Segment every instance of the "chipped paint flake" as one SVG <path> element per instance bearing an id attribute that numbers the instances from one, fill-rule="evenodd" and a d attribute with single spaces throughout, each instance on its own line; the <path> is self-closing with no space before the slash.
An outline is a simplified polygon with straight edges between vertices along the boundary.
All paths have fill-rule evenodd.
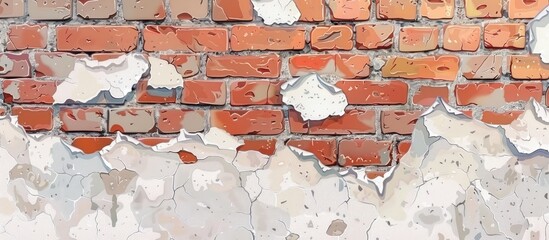
<path id="1" fill-rule="evenodd" d="M 88 58 L 77 59 L 75 63 L 74 68 L 69 74 L 67 78 L 57 86 L 57 90 L 53 96 L 55 103 L 63 103 L 70 101 L 86 103 L 97 97 L 102 92 L 108 92 L 110 96 L 117 99 L 121 99 L 125 98 L 127 94 L 131 92 L 132 88 L 149 69 L 149 64 L 143 55 L 132 53 L 127 55 L 121 55 L 120 57 L 103 61 L 92 60 Z"/>
<path id="2" fill-rule="evenodd" d="M 154 88 L 161 88 L 172 89 L 183 86 L 183 79 L 181 75 L 177 71 L 174 65 L 170 64 L 168 61 L 161 59 L 153 57 L 149 57 L 148 59 L 151 65 L 150 72 L 151 77 L 148 81 L 148 85 Z"/>
<path id="3" fill-rule="evenodd" d="M 295 0 L 252 0 L 253 5 L 255 10 L 258 14 L 258 16 L 262 18 L 264 23 L 268 25 L 279 24 L 286 24 L 290 25 L 296 22 L 300 18 L 301 14 L 294 1 Z"/>
<path id="4" fill-rule="evenodd" d="M 285 104 L 292 105 L 294 109 L 301 113 L 302 120 L 321 120 L 331 116 L 342 116 L 345 112 L 345 108 L 348 104 L 347 99 L 342 90 L 328 83 L 321 78 L 320 75 L 314 73 L 290 80 L 281 86 L 281 91 L 282 99 Z"/>
<path id="5" fill-rule="evenodd" d="M 540 54 L 542 62 L 549 64 L 549 47 L 546 42 L 549 37 L 549 5 L 537 15 L 534 19 L 529 22 L 528 27 L 529 40 L 528 44 L 530 52 L 533 54 Z"/>

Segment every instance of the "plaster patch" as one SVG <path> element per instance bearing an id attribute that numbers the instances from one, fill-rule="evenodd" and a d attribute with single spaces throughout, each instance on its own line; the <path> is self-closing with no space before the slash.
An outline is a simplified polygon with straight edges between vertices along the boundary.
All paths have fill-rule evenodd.
<path id="1" fill-rule="evenodd" d="M 171 64 L 166 60 L 153 57 L 148 57 L 151 66 L 150 69 L 150 74 L 151 76 L 147 83 L 150 86 L 154 88 L 160 88 L 173 89 L 179 87 L 183 87 L 183 79 L 181 75 L 177 71 L 174 65 Z"/>
<path id="2" fill-rule="evenodd" d="M 301 14 L 294 1 L 295 0 L 252 0 L 253 5 L 255 10 L 258 14 L 258 16 L 262 18 L 264 23 L 268 25 L 279 24 L 286 24 L 290 25 L 296 22 L 300 18 Z"/>
<path id="3" fill-rule="evenodd" d="M 303 120 L 321 120 L 331 116 L 342 116 L 345 112 L 345 108 L 348 104 L 347 99 L 342 90 L 328 83 L 321 78 L 320 75 L 313 73 L 288 81 L 281 86 L 281 90 L 282 100 L 285 104 L 292 105 L 296 111 L 300 112 Z"/>
<path id="4" fill-rule="evenodd" d="M 57 86 L 57 90 L 53 96 L 55 103 L 64 103 L 70 100 L 71 101 L 86 103 L 96 97 L 103 91 L 108 92 L 113 98 L 120 99 L 125 98 L 127 94 L 131 92 L 132 88 L 149 69 L 149 64 L 143 55 L 134 53 L 126 55 L 121 55 L 120 57 L 103 61 L 92 60 L 88 58 L 77 59 L 75 63 L 74 68 L 69 74 L 67 78 Z"/>
<path id="5" fill-rule="evenodd" d="M 529 40 L 528 44 L 530 52 L 533 54 L 540 54 L 542 62 L 549 64 L 549 47 L 546 42 L 549 37 L 549 5 L 537 15 L 534 19 L 529 22 L 528 27 Z"/>

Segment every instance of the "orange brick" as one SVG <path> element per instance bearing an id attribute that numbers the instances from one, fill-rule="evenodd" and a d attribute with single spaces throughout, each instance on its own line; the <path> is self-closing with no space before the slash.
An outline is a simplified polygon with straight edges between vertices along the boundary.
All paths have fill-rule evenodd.
<path id="1" fill-rule="evenodd" d="M 549 79 L 549 65 L 542 62 L 539 56 L 527 55 L 520 55 L 516 56 L 510 56 L 510 69 L 512 78 L 522 80 L 545 80 Z"/>
<path id="2" fill-rule="evenodd" d="M 455 4 L 454 0 L 421 0 L 421 7 L 420 11 L 422 16 L 431 19 L 449 19 L 453 18 L 455 9 Z"/>
<path id="3" fill-rule="evenodd" d="M 446 25 L 444 28 L 443 45 L 443 49 L 451 51 L 471 51 L 473 52 L 478 50 L 480 45 L 481 31 L 481 27 L 472 25 Z"/>
<path id="4" fill-rule="evenodd" d="M 535 17 L 539 13 L 546 7 L 549 6 L 549 0 L 509 0 L 508 3 L 509 18 L 514 19 L 530 19 Z"/>
<path id="5" fill-rule="evenodd" d="M 376 3 L 377 9 L 377 19 L 385 20 L 388 19 L 413 20 L 416 20 L 417 16 L 417 1 L 403 0 L 380 0 Z"/>
<path id="6" fill-rule="evenodd" d="M 415 52 L 435 50 L 438 46 L 438 41 L 439 29 L 436 27 L 403 27 L 400 29 L 399 40 L 399 47 L 400 51 L 405 52 Z"/>
<path id="7" fill-rule="evenodd" d="M 430 106 L 434 103 L 437 98 L 437 97 L 441 97 L 445 102 L 448 102 L 449 95 L 449 91 L 448 86 L 420 86 L 420 87 L 415 94 L 412 100 L 414 104 L 416 104 L 424 106 Z"/>
<path id="8" fill-rule="evenodd" d="M 391 48 L 393 44 L 394 32 L 394 26 L 391 24 L 357 24 L 355 28 L 356 36 L 356 48 L 365 50 L 372 49 L 384 49 Z"/>
<path id="9" fill-rule="evenodd" d="M 295 3 L 298 9 L 301 14 L 299 21 L 306 22 L 319 22 L 324 21 L 325 17 L 325 0 L 294 0 Z"/>
<path id="10" fill-rule="evenodd" d="M 39 107 L 24 107 L 16 106 L 12 108 L 12 115 L 17 115 L 19 124 L 24 127 L 25 130 L 33 132 L 38 131 L 51 131 L 53 127 L 53 109 L 49 107 L 45 108 Z"/>
<path id="11" fill-rule="evenodd" d="M 507 125 L 511 123 L 519 117 L 523 112 L 524 111 L 515 111 L 499 112 L 487 111 L 483 111 L 481 121 L 490 124 L 503 125 Z"/>
<path id="12" fill-rule="evenodd" d="M 253 18 L 253 6 L 251 0 L 213 0 L 212 5 L 212 11 L 211 13 L 213 21 L 251 21 Z"/>
<path id="13" fill-rule="evenodd" d="M 371 0 L 327 0 L 329 9 L 330 7 L 331 19 L 334 21 L 362 21 L 370 19 L 370 14 Z"/>
<path id="14" fill-rule="evenodd" d="M 511 23 L 507 24 L 488 24 L 485 26 L 484 37 L 484 41 L 485 47 L 490 48 L 500 48 L 521 49 L 525 48 L 526 39 L 525 36 L 526 32 L 526 28 L 525 24 L 521 23 Z"/>
<path id="15" fill-rule="evenodd" d="M 185 104 L 198 105 L 225 105 L 226 99 L 226 86 L 224 81 L 210 80 L 185 80 L 184 84 L 181 102 Z"/>
<path id="16" fill-rule="evenodd" d="M 86 154 L 90 154 L 95 153 L 99 151 L 105 147 L 111 144 L 114 140 L 114 138 L 110 137 L 86 137 L 82 136 L 84 137 L 76 137 L 71 144 L 73 146 L 81 150 Z"/>
<path id="17" fill-rule="evenodd" d="M 137 46 L 139 32 L 135 26 L 112 26 L 102 25 L 82 26 L 64 25 L 56 27 L 57 41 L 57 51 L 94 52 L 106 52 L 110 51 L 117 52 L 129 52 L 135 50 Z"/>
<path id="18" fill-rule="evenodd" d="M 202 28 L 188 27 L 149 25 L 143 30 L 144 46 L 144 51 L 167 51 L 171 50 L 176 51 L 199 52 L 224 52 L 228 50 L 228 31 L 224 28 Z"/>
<path id="19" fill-rule="evenodd" d="M 269 27 L 250 25 L 238 25 L 232 27 L 231 32 L 230 44 L 232 51 L 257 50 L 299 50 L 305 48 L 305 28 L 301 27 Z"/>
<path id="20" fill-rule="evenodd" d="M 237 150 L 240 151 L 257 151 L 268 156 L 271 156 L 275 154 L 276 148 L 277 139 L 275 138 L 271 138 L 273 139 L 244 139 L 244 144 L 238 147 Z"/>
<path id="21" fill-rule="evenodd" d="M 391 57 L 382 68 L 382 76 L 386 78 L 392 77 L 393 78 L 420 79 L 431 79 L 453 81 L 456 79 L 459 68 L 459 58 L 451 55 L 441 55 L 439 56 L 434 56 L 410 58 L 402 57 Z"/>
<path id="22" fill-rule="evenodd" d="M 353 47 L 353 31 L 350 26 L 342 25 L 337 25 L 328 27 L 324 26 L 318 26 L 313 28 L 311 32 L 310 38 L 311 44 L 311 48 L 318 51 L 327 50 L 351 50 Z"/>
<path id="23" fill-rule="evenodd" d="M 210 119 L 211 126 L 223 129 L 233 135 L 276 135 L 281 133 L 284 131 L 283 116 L 283 112 L 280 110 L 211 110 Z"/>
<path id="24" fill-rule="evenodd" d="M 47 25 L 32 25 L 25 24 L 21 25 L 10 25 L 8 32 L 8 40 L 7 44 L 6 49 L 10 51 L 18 50 L 33 49 L 42 49 L 46 48 L 47 41 L 48 37 L 48 29 Z"/>
<path id="25" fill-rule="evenodd" d="M 342 80 L 334 84 L 338 87 L 345 93 L 349 104 L 358 105 L 372 105 L 381 104 L 385 105 L 402 104 L 406 104 L 408 95 L 408 86 L 405 82 L 399 81 L 390 81 L 346 80 Z"/>
<path id="26" fill-rule="evenodd" d="M 502 17 L 502 12 L 503 4 L 502 0 L 465 0 L 465 10 L 467 18 L 497 18 Z"/>
<path id="27" fill-rule="evenodd" d="M 295 55 L 289 58 L 289 68 L 291 76 L 301 76 L 313 72 L 321 74 L 332 74 L 344 78 L 364 78 L 369 76 L 370 72 L 370 58 L 366 55 L 344 54 L 321 54 L 317 55 L 309 54 L 304 54 L 302 55 Z"/>

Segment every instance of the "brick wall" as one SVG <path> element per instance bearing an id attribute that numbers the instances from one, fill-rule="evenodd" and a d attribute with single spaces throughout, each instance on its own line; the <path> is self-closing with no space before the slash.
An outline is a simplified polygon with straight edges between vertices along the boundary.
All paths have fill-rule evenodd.
<path id="1" fill-rule="evenodd" d="M 266 26 L 254 13 L 250 0 L 151 0 L 143 1 L 121 0 L 76 0 L 37 1 L 7 0 L 0 5 L 2 48 L 0 63 L 4 104 L 0 109 L 0 114 L 18 115 L 20 122 L 28 131 L 64 135 L 68 140 L 90 152 L 110 142 L 116 131 L 121 131 L 153 144 L 175 136 L 182 127 L 191 132 L 200 132 L 212 127 L 219 127 L 243 138 L 247 144 L 240 149 L 260 149 L 263 153 L 272 154 L 276 144 L 288 144 L 312 151 L 326 164 L 344 163 L 348 165 L 393 165 L 409 146 L 409 139 L 417 117 L 439 96 L 471 117 L 495 124 L 506 124 L 520 113 L 523 101 L 533 98 L 542 102 L 547 87 L 541 81 L 549 79 L 549 65 L 542 65 L 538 56 L 529 56 L 526 50 L 526 23 L 548 4 L 548 0 L 442 0 L 438 1 L 382 0 L 294 0 L 302 14 L 300 20 L 291 26 L 281 25 Z M 109 59 L 127 52 L 141 52 L 168 60 L 186 80 L 182 89 L 159 92 L 146 87 L 147 77 L 140 82 L 126 102 L 107 101 L 93 105 L 62 104 L 54 106 L 52 96 L 58 84 L 72 69 L 75 59 L 89 56 L 99 60 Z M 279 89 L 284 81 L 311 72 L 330 75 L 336 85 L 344 91 L 350 104 L 344 116 L 305 122 L 298 113 L 282 105 Z"/>

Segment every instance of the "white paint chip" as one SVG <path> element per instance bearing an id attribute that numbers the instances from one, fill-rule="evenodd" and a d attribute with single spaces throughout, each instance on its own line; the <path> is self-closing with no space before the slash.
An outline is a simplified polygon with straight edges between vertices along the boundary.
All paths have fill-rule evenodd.
<path id="1" fill-rule="evenodd" d="M 528 43 L 530 52 L 533 54 L 538 54 L 541 56 L 541 60 L 545 63 L 549 63 L 549 45 L 545 42 L 549 37 L 549 5 L 537 15 L 528 25 L 529 42 Z"/>
<path id="2" fill-rule="evenodd" d="M 269 25 L 278 24 L 286 24 L 290 25 L 296 22 L 300 18 L 301 14 L 294 1 L 292 0 L 252 0 L 253 5 L 254 9 L 263 20 L 265 24 Z"/>
<path id="3" fill-rule="evenodd" d="M 349 104 L 346 97 L 342 90 L 326 82 L 318 74 L 314 73 L 290 80 L 281 86 L 281 93 L 283 97 L 283 103 L 294 106 L 294 109 L 301 113 L 303 120 L 321 120 L 331 116 L 342 116 L 345 112 L 345 107 Z"/>
<path id="4" fill-rule="evenodd" d="M 148 85 L 154 88 L 163 88 L 172 89 L 183 86 L 183 79 L 181 75 L 177 71 L 174 65 L 170 64 L 168 61 L 161 59 L 153 57 L 148 57 L 151 67 L 150 73 L 151 77 L 148 81 Z"/>
<path id="5" fill-rule="evenodd" d="M 67 78 L 57 87 L 57 91 L 53 94 L 54 103 L 64 103 L 69 100 L 85 103 L 96 97 L 103 91 L 107 91 L 113 98 L 120 99 L 125 98 L 127 94 L 131 92 L 133 87 L 149 69 L 149 64 L 143 55 L 131 53 L 127 55 L 123 55 L 117 58 L 104 61 L 93 60 L 85 58 L 76 60 L 74 68 L 69 74 Z"/>

